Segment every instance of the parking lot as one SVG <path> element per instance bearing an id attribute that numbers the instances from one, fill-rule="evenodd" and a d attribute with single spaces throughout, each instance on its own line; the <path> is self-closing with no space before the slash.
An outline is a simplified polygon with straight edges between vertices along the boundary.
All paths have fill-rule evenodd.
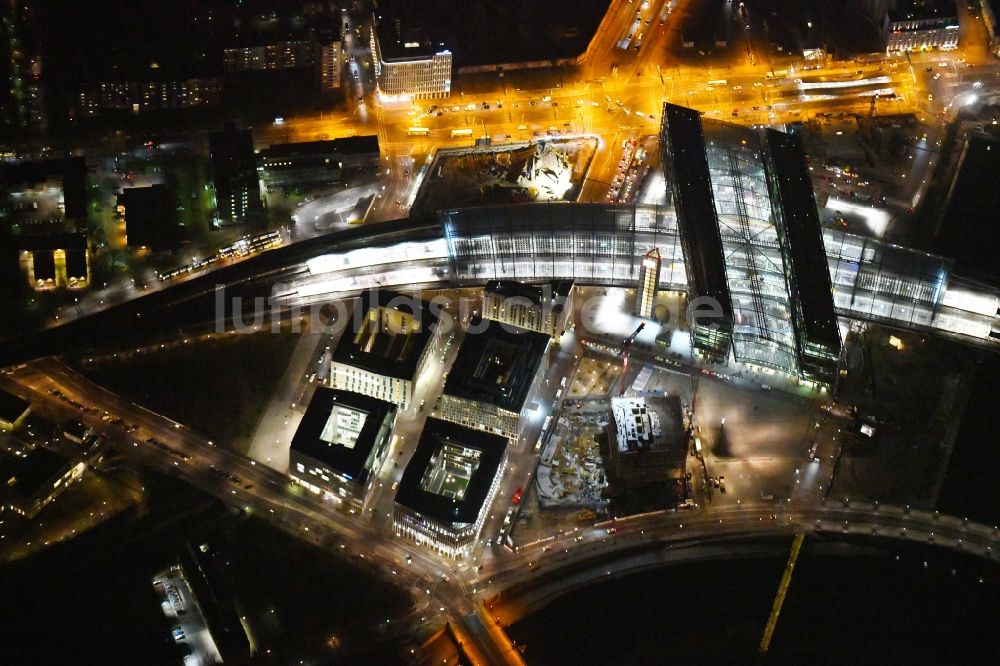
<path id="1" fill-rule="evenodd" d="M 168 629 L 174 641 L 181 647 L 185 666 L 197 666 L 222 662 L 222 657 L 212 637 L 202 611 L 194 594 L 179 565 L 175 565 L 152 578 L 153 586 L 161 598 L 161 607 L 170 625 Z"/>

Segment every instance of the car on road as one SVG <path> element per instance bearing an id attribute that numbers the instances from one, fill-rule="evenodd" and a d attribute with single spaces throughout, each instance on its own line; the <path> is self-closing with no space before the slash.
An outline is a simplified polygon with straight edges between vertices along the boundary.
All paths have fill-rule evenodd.
<path id="1" fill-rule="evenodd" d="M 180 626 L 173 627 L 172 633 L 174 640 L 179 642 L 185 638 L 185 634 L 183 630 Z"/>

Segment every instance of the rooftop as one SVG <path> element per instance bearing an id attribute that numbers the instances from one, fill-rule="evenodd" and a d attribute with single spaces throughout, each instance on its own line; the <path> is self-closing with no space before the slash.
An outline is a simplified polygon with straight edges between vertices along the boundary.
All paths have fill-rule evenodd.
<path id="1" fill-rule="evenodd" d="M 674 204 L 677 212 L 677 224 L 687 241 L 684 245 L 686 269 L 695 295 L 715 298 L 722 308 L 726 320 L 732 321 L 732 304 L 727 283 L 722 242 L 715 213 L 711 180 L 705 148 L 705 140 L 699 111 L 665 103 L 663 113 L 663 138 L 661 150 L 668 152 L 671 159 L 664 160 L 663 166 L 668 184 L 673 183 Z"/>
<path id="2" fill-rule="evenodd" d="M 956 0 L 896 0 L 894 9 L 889 9 L 889 17 L 892 22 L 935 19 L 949 19 L 954 20 L 957 26 L 958 16 Z"/>
<path id="3" fill-rule="evenodd" d="M 446 395 L 490 404 L 515 412 L 521 412 L 549 342 L 549 337 L 540 333 L 518 329 L 492 320 L 481 331 L 473 332 L 486 321 L 476 316 L 470 323 L 471 330 L 467 332 L 445 384 L 444 391 Z"/>
<path id="4" fill-rule="evenodd" d="M 390 403 L 367 396 L 320 386 L 316 391 L 291 442 L 291 451 L 304 455 L 332 468 L 358 483 L 364 483 L 371 466 L 372 459 L 382 426 L 395 414 L 395 406 Z"/>
<path id="5" fill-rule="evenodd" d="M 839 349 L 840 341 L 826 252 L 823 242 L 817 207 L 808 167 L 800 140 L 783 132 L 767 129 L 765 143 L 770 172 L 780 205 L 778 213 L 783 218 L 791 265 L 790 272 L 804 321 L 797 323 L 806 329 L 799 332 L 811 341 L 821 343 L 833 349 Z"/>
<path id="6" fill-rule="evenodd" d="M 379 149 L 378 139 L 377 135 L 365 135 L 348 137 L 329 140 L 271 145 L 260 153 L 263 158 L 279 158 L 320 155 L 326 155 L 335 153 L 344 154 L 354 154 L 377 153 Z"/>
<path id="7" fill-rule="evenodd" d="M 405 5 L 394 7 L 382 2 L 377 10 L 375 19 L 379 52 L 384 62 L 401 61 L 429 58 L 435 54 L 448 50 L 439 37 L 435 39 L 432 35 L 430 26 L 436 24 L 432 21 L 425 21 L 422 11 L 408 11 L 404 9 Z"/>
<path id="8" fill-rule="evenodd" d="M 12 423 L 22 416 L 26 410 L 30 407 L 30 402 L 21 398 L 0 388 L 0 418 L 8 423 Z"/>
<path id="9" fill-rule="evenodd" d="M 161 183 L 145 187 L 124 188 L 118 198 L 119 204 L 125 207 L 126 234 L 127 244 L 131 247 L 145 246 L 155 251 L 174 249 L 178 242 L 179 231 L 176 216 L 176 207 L 166 186 Z"/>
<path id="10" fill-rule="evenodd" d="M 23 457 L 0 451 L 0 492 L 5 492 L 26 499 L 33 496 L 47 485 L 52 478 L 60 474 L 69 461 L 62 457 L 46 449 L 39 447 L 30 451 Z"/>
<path id="11" fill-rule="evenodd" d="M 545 299 L 546 288 L 512 280 L 491 280 L 486 283 L 484 291 L 506 298 L 517 297 L 526 299 L 535 305 L 541 305 Z M 574 284 L 573 280 L 559 280 L 547 283 L 548 290 L 551 300 L 559 299 L 561 301 L 554 304 L 553 309 L 561 310 L 563 306 L 561 300 L 568 296 Z"/>
<path id="12" fill-rule="evenodd" d="M 996 233 L 996 211 L 1000 209 L 1000 190 L 995 185 L 995 174 L 1000 172 L 1000 140 L 984 134 L 972 134 L 967 139 L 949 194 L 937 246 L 933 250 L 955 258 L 962 269 L 975 277 L 990 280 L 1000 278 L 1000 270 L 997 266 L 996 258 L 1000 248 L 1000 240 Z"/>
<path id="13" fill-rule="evenodd" d="M 16 241 L 19 249 L 31 251 L 53 250 L 57 249 L 70 250 L 85 250 L 87 246 L 87 234 L 83 232 L 66 232 L 62 233 L 25 235 L 19 236 Z"/>
<path id="14" fill-rule="evenodd" d="M 87 213 L 86 198 L 86 165 L 84 157 L 72 156 L 63 158 L 52 158 L 41 160 L 21 160 L 13 162 L 5 162 L 0 165 L 0 182 L 5 189 L 12 190 L 20 186 L 39 184 L 54 176 L 61 177 L 65 216 L 69 218 L 78 218 L 85 217 Z"/>
<path id="15" fill-rule="evenodd" d="M 456 424 L 428 417 L 415 451 L 401 479 L 395 500 L 399 504 L 444 524 L 470 524 L 476 521 L 503 458 L 507 443 L 507 438 L 470 429 Z"/>
<path id="16" fill-rule="evenodd" d="M 427 303 L 418 298 L 387 290 L 375 289 L 364 292 L 356 301 L 350 317 L 332 354 L 333 361 L 386 376 L 408 380 L 414 379 L 418 363 L 424 349 L 429 342 L 438 319 Z"/>

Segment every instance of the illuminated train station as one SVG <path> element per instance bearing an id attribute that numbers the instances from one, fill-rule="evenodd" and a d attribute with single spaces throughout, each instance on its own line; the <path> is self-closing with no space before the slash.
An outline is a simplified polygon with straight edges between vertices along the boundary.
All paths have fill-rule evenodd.
<path id="1" fill-rule="evenodd" d="M 661 146 L 665 177 L 675 209 L 689 276 L 689 296 L 711 299 L 719 316 L 693 324 L 694 347 L 707 359 L 726 363 L 730 352 L 740 362 L 832 385 L 841 348 L 828 275 L 813 268 L 822 265 L 823 257 L 820 226 L 805 160 L 797 140 L 773 129 L 763 133 L 744 127 L 702 119 L 698 111 L 668 104 L 664 108 Z M 809 344 L 800 344 L 800 338 L 809 336 Z"/>
<path id="2" fill-rule="evenodd" d="M 321 255 L 307 261 L 302 275 L 274 289 L 272 296 L 278 304 L 306 306 L 322 303 L 373 288 L 432 288 L 482 285 L 493 279 L 513 279 L 534 284 L 556 279 L 574 279 L 577 284 L 636 288 L 640 282 L 642 257 L 656 246 L 663 260 L 658 283 L 661 290 L 688 291 L 688 276 L 673 209 L 664 206 L 546 203 L 445 210 L 435 219 L 414 219 L 394 224 L 391 232 L 372 233 L 356 243 L 343 243 L 341 251 Z M 1000 329 L 997 313 L 1000 290 L 964 279 L 948 259 L 835 229 L 821 230 L 833 293 L 834 308 L 838 319 L 854 319 L 937 333 L 991 345 L 996 341 L 991 331 Z"/>

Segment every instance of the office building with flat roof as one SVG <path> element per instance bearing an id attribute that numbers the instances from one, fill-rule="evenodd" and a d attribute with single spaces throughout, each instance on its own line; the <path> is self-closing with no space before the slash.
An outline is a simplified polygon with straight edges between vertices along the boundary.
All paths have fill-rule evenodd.
<path id="1" fill-rule="evenodd" d="M 342 170 L 353 168 L 378 168 L 380 158 L 378 138 L 375 134 L 327 140 L 273 145 L 259 152 L 258 162 L 266 187 L 277 187 L 309 185 L 339 182 Z"/>
<path id="2" fill-rule="evenodd" d="M 46 449 L 38 447 L 27 451 L 15 453 L 0 452 L 0 510 L 9 510 L 31 520 L 86 470 L 86 463 L 79 460 L 69 460 Z"/>
<path id="3" fill-rule="evenodd" d="M 449 97 L 451 92 L 453 60 L 451 51 L 442 43 L 429 35 L 427 26 L 420 25 L 413 16 L 404 16 L 402 12 L 390 7 L 380 7 L 373 20 L 370 44 L 379 93 L 390 96 L 406 96 L 416 99 L 436 99 Z"/>
<path id="4" fill-rule="evenodd" d="M 530 408 L 528 400 L 543 375 L 550 337 L 544 334 L 474 317 L 462 342 L 436 407 L 435 416 L 475 429 L 504 436 L 516 443 Z"/>
<path id="5" fill-rule="evenodd" d="M 574 284 L 572 280 L 554 281 L 538 286 L 511 280 L 489 280 L 485 286 L 483 292 L 483 318 L 548 335 L 557 341 L 568 328 L 572 326 L 572 293 Z"/>
<path id="6" fill-rule="evenodd" d="M 628 485 L 665 484 L 684 475 L 687 456 L 686 436 L 680 399 L 675 395 L 659 397 L 614 397 L 611 401 L 611 413 L 608 422 L 608 452 L 606 463 L 609 478 L 615 482 Z"/>
<path id="7" fill-rule="evenodd" d="M 465 557 L 478 536 L 500 483 L 506 462 L 508 440 L 503 436 L 486 433 L 434 418 L 428 418 L 414 452 L 404 472 L 395 496 L 394 527 L 396 534 L 426 545 L 444 555 L 455 558 Z"/>
<path id="8" fill-rule="evenodd" d="M 293 480 L 314 493 L 332 501 L 338 506 L 345 506 L 360 512 L 366 495 L 385 460 L 396 409 L 394 404 L 361 394 L 321 387 L 316 389 L 291 443 L 289 473 Z"/>
<path id="9" fill-rule="evenodd" d="M 890 53 L 910 51 L 953 50 L 958 47 L 959 33 L 959 18 L 955 0 L 897 0 L 894 7 L 888 11 L 888 23 L 886 41 L 886 51 Z"/>
<path id="10" fill-rule="evenodd" d="M 126 244 L 132 248 L 149 250 L 154 253 L 174 251 L 180 243 L 180 231 L 177 218 L 177 204 L 165 184 L 155 184 L 144 187 L 124 188 L 118 196 L 118 214 L 124 219 L 125 225 Z"/>
<path id="11" fill-rule="evenodd" d="M 427 303 L 416 297 L 385 290 L 374 289 L 362 293 L 354 304 L 353 310 L 331 356 L 330 387 L 363 394 L 395 404 L 405 410 L 412 405 L 414 386 L 417 378 L 433 354 L 436 337 L 434 333 L 438 319 Z"/>
<path id="12" fill-rule="evenodd" d="M 693 345 L 707 360 L 722 361 L 728 358 L 734 314 L 725 272 L 725 258 L 719 226 L 714 209 L 712 184 L 699 111 L 665 103 L 661 123 L 661 158 L 667 185 L 667 199 L 674 205 L 680 242 L 687 271 L 688 293 L 691 298 L 709 300 L 712 307 L 717 308 L 718 316 L 702 321 L 692 322 Z"/>
<path id="13" fill-rule="evenodd" d="M 211 132 L 209 138 L 212 174 L 216 197 L 217 217 L 222 223 L 242 223 L 262 209 L 262 203 L 251 131 L 247 129 L 238 129 L 229 123 L 223 131 Z"/>

